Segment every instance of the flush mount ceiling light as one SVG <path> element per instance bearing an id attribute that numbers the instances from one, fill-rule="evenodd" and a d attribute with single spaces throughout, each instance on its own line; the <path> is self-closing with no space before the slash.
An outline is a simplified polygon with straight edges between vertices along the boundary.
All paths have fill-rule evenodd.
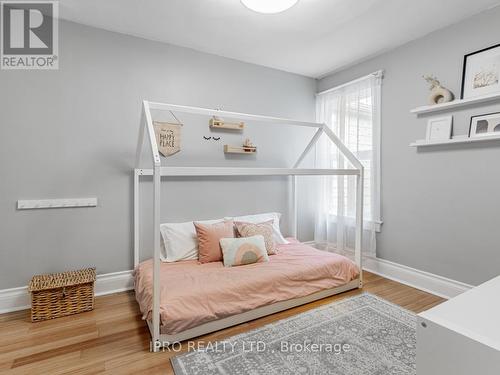
<path id="1" fill-rule="evenodd" d="M 260 13 L 269 14 L 273 14 L 282 12 L 294 6 L 299 0 L 241 0 L 242 4 L 248 8 L 252 10 Z"/>

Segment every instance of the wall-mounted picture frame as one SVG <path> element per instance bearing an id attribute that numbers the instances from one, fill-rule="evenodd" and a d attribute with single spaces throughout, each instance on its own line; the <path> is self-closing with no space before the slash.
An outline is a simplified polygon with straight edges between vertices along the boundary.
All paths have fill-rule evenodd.
<path id="1" fill-rule="evenodd" d="M 500 44 L 465 55 L 464 57 L 461 94 L 461 99 L 464 99 L 494 94 L 496 93 L 500 94 Z"/>
<path id="2" fill-rule="evenodd" d="M 426 139 L 428 141 L 439 140 L 443 140 L 450 139 L 452 134 L 453 116 L 444 116 L 442 117 L 429 119 L 427 124 Z"/>
<path id="3" fill-rule="evenodd" d="M 495 136 L 500 136 L 500 112 L 496 112 L 498 113 L 494 113 L 476 116 L 471 117 L 471 120 L 469 133 L 469 137 L 474 137 Z"/>

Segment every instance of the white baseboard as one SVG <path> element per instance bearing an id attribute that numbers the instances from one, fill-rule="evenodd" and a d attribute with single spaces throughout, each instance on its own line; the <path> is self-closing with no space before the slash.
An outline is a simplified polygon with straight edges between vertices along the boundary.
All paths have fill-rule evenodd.
<path id="1" fill-rule="evenodd" d="M 95 287 L 95 295 L 97 296 L 111 294 L 131 290 L 133 289 L 133 282 L 132 269 L 127 271 L 123 271 L 112 273 L 105 274 L 97 276 Z"/>
<path id="2" fill-rule="evenodd" d="M 27 287 L 19 287 L 15 288 L 0 290 L 0 314 L 15 311 L 22 310 L 30 308 L 30 299 L 28 294 Z"/>
<path id="3" fill-rule="evenodd" d="M 447 299 L 452 298 L 472 288 L 473 286 L 457 281 L 389 261 L 374 257 L 366 256 L 363 259 L 363 269 L 373 273 L 384 277 Z M 96 296 L 111 294 L 133 289 L 133 282 L 132 271 L 122 271 L 118 272 L 98 275 L 96 280 L 95 291 Z M 26 309 L 30 308 L 30 298 L 26 287 L 19 287 L 10 289 L 0 290 L 0 314 L 15 311 Z"/>
<path id="4" fill-rule="evenodd" d="M 474 287 L 473 286 L 454 280 L 399 264 L 375 257 L 365 256 L 363 259 L 363 269 L 386 278 L 447 299 L 452 298 Z"/>
<path id="5" fill-rule="evenodd" d="M 415 288 L 447 299 L 452 298 L 474 287 L 461 282 L 420 270 L 369 255 L 363 255 L 363 269 L 386 278 Z M 354 255 L 354 250 L 350 249 L 344 250 L 350 257 Z M 334 245 L 322 244 L 321 246 L 331 247 L 334 252 Z M 314 241 L 304 242 L 314 247 Z"/>
<path id="6" fill-rule="evenodd" d="M 107 274 L 97 275 L 95 286 L 95 295 L 97 296 L 116 293 L 133 289 L 133 282 L 132 271 L 122 271 Z M 20 287 L 16 288 L 0 290 L 0 314 L 15 311 L 22 310 L 30 308 L 30 298 L 27 287 Z"/>

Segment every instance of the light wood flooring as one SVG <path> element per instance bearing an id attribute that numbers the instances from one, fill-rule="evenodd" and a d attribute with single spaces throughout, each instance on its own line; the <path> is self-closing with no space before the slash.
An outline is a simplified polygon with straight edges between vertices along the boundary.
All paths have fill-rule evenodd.
<path id="1" fill-rule="evenodd" d="M 150 337 L 146 324 L 142 319 L 132 291 L 96 298 L 96 307 L 94 311 L 44 322 L 30 323 L 29 310 L 0 315 L 0 373 L 17 374 L 127 374 L 173 374 L 169 358 L 177 353 L 149 353 Z M 370 273 L 365 272 L 365 283 L 364 290 L 417 313 L 441 303 L 443 299 Z M 226 338 L 343 298 L 359 294 L 362 290 L 354 290 L 233 327 L 199 338 L 205 342 Z"/>

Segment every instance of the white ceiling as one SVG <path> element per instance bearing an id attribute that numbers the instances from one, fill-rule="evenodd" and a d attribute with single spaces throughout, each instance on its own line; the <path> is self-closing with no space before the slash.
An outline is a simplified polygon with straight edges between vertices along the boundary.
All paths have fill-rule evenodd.
<path id="1" fill-rule="evenodd" d="M 500 4 L 499 0 L 302 0 L 290 10 L 276 15 L 263 15 L 250 11 L 236 0 L 60 0 L 60 18 L 104 29 L 169 43 L 239 60 L 317 78 L 329 73 L 393 48 Z"/>

